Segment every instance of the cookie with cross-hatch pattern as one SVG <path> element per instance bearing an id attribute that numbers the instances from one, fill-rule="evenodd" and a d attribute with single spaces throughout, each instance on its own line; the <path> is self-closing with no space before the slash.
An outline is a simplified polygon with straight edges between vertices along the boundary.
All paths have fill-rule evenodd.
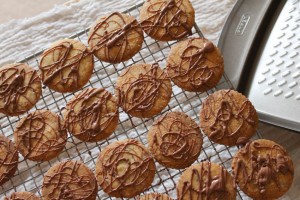
<path id="1" fill-rule="evenodd" d="M 89 80 L 92 74 L 94 66 L 94 62 L 93 55 L 89 48 L 79 41 L 72 39 L 62 39 L 52 44 L 50 48 L 43 52 L 40 60 L 39 67 L 43 84 L 47 86 L 51 89 L 62 93 L 73 92 L 83 87 Z"/>
<path id="2" fill-rule="evenodd" d="M 154 161 L 152 157 L 148 151 L 142 143 L 136 140 L 132 139 L 124 139 L 126 140 L 117 141 L 112 143 L 106 147 L 101 151 L 96 164 L 95 174 L 98 181 L 99 186 L 109 195 L 114 197 L 123 198 L 132 198 L 142 192 L 150 186 L 154 178 L 155 172 L 155 165 Z"/>

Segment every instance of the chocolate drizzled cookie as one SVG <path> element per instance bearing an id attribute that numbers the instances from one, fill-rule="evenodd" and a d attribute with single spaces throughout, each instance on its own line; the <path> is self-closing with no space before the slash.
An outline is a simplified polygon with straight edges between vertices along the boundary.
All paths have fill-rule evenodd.
<path id="1" fill-rule="evenodd" d="M 154 123 L 148 132 L 148 136 L 149 148 L 151 152 L 159 163 L 167 167 L 171 168 L 182 169 L 187 167 L 191 165 L 198 157 L 200 153 L 203 141 L 199 126 L 187 115 L 183 113 L 179 112 L 170 112 L 157 119 Z"/>
<path id="2" fill-rule="evenodd" d="M 42 55 L 39 66 L 43 83 L 51 89 L 60 92 L 64 93 L 69 92 L 73 92 L 81 88 L 87 83 L 91 76 L 93 71 L 94 65 L 93 55 L 89 49 L 83 44 L 79 41 L 71 39 L 64 39 L 58 41 L 51 45 L 50 49 L 46 50 Z"/>
<path id="3" fill-rule="evenodd" d="M 164 72 L 158 65 L 157 63 L 151 64 L 147 64 L 142 63 L 138 64 L 135 64 L 123 70 L 117 80 L 115 88 L 119 103 L 125 112 L 132 116 L 143 118 L 148 118 L 153 116 L 161 112 L 168 104 L 170 100 L 172 93 L 172 88 L 170 80 Z"/>
<path id="4" fill-rule="evenodd" d="M 14 139 L 16 143 L 17 147 L 22 155 L 26 158 L 30 160 L 37 161 L 46 161 L 50 160 L 59 155 L 65 146 L 67 139 L 67 131 L 63 127 L 63 123 L 60 117 L 56 114 L 50 111 L 46 110 L 38 110 L 29 114 L 20 120 L 16 126 L 14 133 Z"/>
<path id="5" fill-rule="evenodd" d="M 107 146 L 100 154 L 97 160 L 95 174 L 96 172 L 96 177 L 101 188 L 109 195 L 115 197 L 131 198 L 139 194 L 149 187 L 154 179 L 155 171 L 155 167 L 154 160 L 146 149 L 143 144 L 136 140 L 130 139 L 125 139 L 127 140 L 117 141 Z"/>
<path id="6" fill-rule="evenodd" d="M 18 152 L 14 144 L 11 140 L 0 134 L 0 185 L 2 185 L 9 180 L 10 177 L 14 175 L 17 169 L 18 165 L 18 161 L 19 155 L 18 157 Z"/>
<path id="7" fill-rule="evenodd" d="M 45 173 L 42 188 L 42 196 L 44 200 L 95 200 L 96 198 L 98 188 L 96 179 L 92 171 L 85 165 L 79 161 L 75 161 L 69 160 L 71 161 L 60 162 L 53 166 Z"/>
<path id="8" fill-rule="evenodd" d="M 167 73 L 174 83 L 178 86 L 184 90 L 198 92 L 203 92 L 215 87 L 222 77 L 224 70 L 224 63 L 223 58 L 220 52 L 214 44 L 208 40 L 204 38 L 191 38 L 180 42 L 171 47 L 170 53 L 167 59 Z"/>
<path id="9" fill-rule="evenodd" d="M 20 115 L 26 112 L 32 108 L 37 102 L 40 98 L 42 91 L 41 80 L 36 71 L 32 68 L 26 64 L 22 63 L 17 63 L 13 64 L 9 64 L 1 67 L 0 72 L 0 112 L 10 116 L 15 116 Z"/>
<path id="10" fill-rule="evenodd" d="M 9 196 L 4 198 L 4 200 L 39 200 L 41 199 L 34 194 L 30 192 L 24 191 L 22 192 L 15 192 L 13 193 Z"/>
<path id="11" fill-rule="evenodd" d="M 151 37 L 157 40 L 164 41 L 178 40 L 192 34 L 191 30 L 195 22 L 195 16 L 194 9 L 191 4 L 189 0 L 147 0 L 144 4 L 141 9 L 140 14 L 141 25 L 144 31 Z"/>
<path id="12" fill-rule="evenodd" d="M 118 122 L 119 117 L 118 110 L 118 105 L 117 101 L 113 95 L 104 89 L 89 88 L 82 91 L 74 97 L 67 103 L 66 110 L 64 114 L 65 122 L 65 126 L 74 136 L 83 141 L 92 142 L 96 142 L 104 139 L 110 136 L 112 132 L 116 129 Z"/>
<path id="13" fill-rule="evenodd" d="M 244 144 L 248 142 L 251 137 L 255 134 L 258 124 L 258 117 L 255 109 L 250 101 L 243 95 L 233 90 L 220 90 L 216 92 L 208 96 L 208 97 L 203 104 L 202 109 L 200 112 L 200 126 L 205 134 L 213 141 L 217 143 L 226 145 L 230 146 Z"/>
<path id="14" fill-rule="evenodd" d="M 146 194 L 142 196 L 140 196 L 139 200 L 172 200 L 167 194 L 153 193 L 148 193 L 150 194 Z"/>
<path id="15" fill-rule="evenodd" d="M 177 192 L 178 200 L 236 200 L 236 191 L 233 179 L 229 172 L 221 166 L 217 164 L 209 162 L 200 162 L 202 163 L 192 165 L 184 171 L 179 180 L 177 186 Z"/>
<path id="16" fill-rule="evenodd" d="M 129 59 L 139 52 L 142 46 L 143 40 L 144 38 L 142 29 L 136 19 L 130 15 L 124 14 L 118 12 L 114 12 L 109 15 L 100 18 L 96 23 L 90 30 L 89 35 L 88 42 L 94 54 L 99 60 L 111 63 L 117 63 L 125 61 Z"/>
<path id="17" fill-rule="evenodd" d="M 284 148 L 278 144 L 272 141 L 263 139 L 259 139 L 248 143 L 242 148 L 236 154 L 233 159 L 232 164 L 234 179 L 244 193 L 254 199 L 264 199 L 266 200 L 277 199 L 287 192 L 292 184 L 294 175 L 294 171 L 293 162 Z"/>

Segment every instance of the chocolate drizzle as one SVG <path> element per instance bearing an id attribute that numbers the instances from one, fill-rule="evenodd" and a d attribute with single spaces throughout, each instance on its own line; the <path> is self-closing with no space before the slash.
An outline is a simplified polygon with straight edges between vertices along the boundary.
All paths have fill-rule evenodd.
<path id="1" fill-rule="evenodd" d="M 147 5 L 145 12 L 146 11 L 148 15 L 149 13 L 149 17 L 145 19 L 142 19 L 141 25 L 145 32 L 149 35 L 159 40 L 177 40 L 192 34 L 190 22 L 190 18 L 195 18 L 191 14 L 185 13 L 187 12 L 182 9 L 186 7 L 182 4 L 184 0 L 161 0 L 163 1 L 154 2 L 148 1 L 144 4 Z"/>
<path id="2" fill-rule="evenodd" d="M 289 158 L 286 151 L 279 145 L 273 142 L 270 144 L 264 144 L 257 141 L 249 142 L 246 146 L 239 150 L 239 152 L 234 160 L 235 164 L 233 167 L 233 173 L 235 181 L 243 188 L 247 187 L 247 184 L 252 184 L 256 185 L 261 195 L 265 195 L 267 186 L 274 182 L 276 187 L 280 190 L 282 189 L 279 177 L 279 173 L 285 175 L 289 174 L 293 175 L 294 173 L 293 167 Z"/>
<path id="3" fill-rule="evenodd" d="M 82 48 L 75 48 L 75 43 L 68 40 L 65 40 L 44 52 L 41 59 L 39 69 L 40 67 L 43 83 L 48 86 L 57 86 L 65 88 L 67 91 L 79 89 L 83 85 L 79 85 L 79 77 L 80 79 L 79 69 L 82 65 L 82 61 L 87 57 L 92 55 L 88 48 L 84 47 L 84 51 Z M 92 63 L 93 61 L 91 56 Z"/>
<path id="4" fill-rule="evenodd" d="M 210 130 L 205 132 L 209 137 L 215 141 L 220 142 L 224 138 L 228 138 L 236 142 L 234 144 L 241 144 L 237 142 L 241 142 L 244 143 L 248 141 L 250 137 L 243 137 L 243 133 L 240 130 L 248 131 L 252 131 L 254 135 L 256 129 L 257 123 L 257 117 L 256 110 L 248 99 L 235 91 L 231 90 L 221 90 L 209 96 L 206 100 L 203 105 L 203 110 L 201 111 L 201 115 L 204 121 L 201 121 L 201 127 Z M 239 99 L 238 99 L 237 94 L 244 98 L 241 103 Z"/>
<path id="5" fill-rule="evenodd" d="M 17 168 L 18 164 L 18 152 L 12 141 L 2 135 L 0 135 L 0 173 L 1 171 L 0 178 L 0 185 L 1 185 L 7 181 L 15 172 Z"/>
<path id="6" fill-rule="evenodd" d="M 127 68 L 125 72 L 120 75 L 119 79 L 122 79 L 122 85 L 117 84 L 116 91 L 118 95 L 119 99 L 119 103 L 123 110 L 128 113 L 132 111 L 137 112 L 145 112 L 151 110 L 156 102 L 160 97 L 162 93 L 166 94 L 170 94 L 171 97 L 171 92 L 167 85 L 165 81 L 169 80 L 167 76 L 159 67 L 157 63 L 155 63 L 150 66 L 149 64 L 140 64 L 134 65 L 129 68 Z M 132 72 L 139 66 L 144 69 L 136 69 L 140 72 L 138 76 Z"/>
<path id="7" fill-rule="evenodd" d="M 213 168 L 211 162 L 202 162 L 196 167 L 192 167 L 191 171 L 191 175 L 185 177 L 190 177 L 190 179 L 183 182 L 183 185 L 180 192 L 177 187 L 178 195 L 178 200 L 188 199 L 207 200 L 212 199 L 219 200 L 223 200 L 226 195 L 228 197 L 224 199 L 230 199 L 231 194 L 229 192 L 226 186 L 227 179 L 228 173 L 222 166 L 218 166 L 219 170 L 218 174 L 212 177 L 213 172 L 212 171 Z"/>
<path id="8" fill-rule="evenodd" d="M 169 196 L 165 194 L 155 193 L 148 193 L 150 194 L 145 194 L 145 195 L 140 197 L 139 200 L 172 200 Z"/>
<path id="9" fill-rule="evenodd" d="M 67 134 L 65 129 L 63 129 L 61 120 L 59 116 L 46 110 L 39 110 L 29 114 L 18 123 L 16 127 L 15 136 L 16 145 L 24 157 L 33 160 L 47 160 L 53 157 L 52 153 L 57 151 L 61 151 L 64 147 L 66 143 L 67 138 Z M 56 119 L 55 121 L 50 121 L 53 118 Z M 51 118 L 48 117 L 51 116 Z"/>
<path id="10" fill-rule="evenodd" d="M 91 200 L 96 199 L 97 185 L 95 177 L 90 169 L 86 167 L 83 163 L 76 161 L 65 161 L 67 162 L 62 162 L 54 166 L 45 174 L 43 184 L 42 190 L 43 198 L 46 199 L 72 200 Z"/>
<path id="11" fill-rule="evenodd" d="M 25 192 L 16 192 L 12 194 L 8 197 L 5 197 L 4 200 L 40 200 L 40 198 L 39 198 L 34 194 L 33 193 L 24 191 Z"/>
<path id="12" fill-rule="evenodd" d="M 168 61 L 167 70 L 168 74 L 171 78 L 181 82 L 183 84 L 187 84 L 196 90 L 198 90 L 201 88 L 210 88 L 214 85 L 211 85 L 211 79 L 216 76 L 215 69 L 219 69 L 221 70 L 223 66 L 218 65 L 215 60 L 210 60 L 206 54 L 212 53 L 215 49 L 213 43 L 203 38 L 202 39 L 198 38 L 193 38 L 182 42 L 187 44 L 184 49 L 179 56 L 180 56 L 180 62 L 176 63 L 170 56 Z M 196 43 L 200 41 L 198 40 L 203 40 L 204 46 L 200 48 Z"/>
<path id="13" fill-rule="evenodd" d="M 155 132 L 153 135 L 153 144 L 151 145 L 153 154 L 160 152 L 163 156 L 176 162 L 175 165 L 179 165 L 189 164 L 195 160 L 198 156 L 200 152 L 202 143 L 202 139 L 200 131 L 198 125 L 191 119 L 183 113 L 177 112 L 170 112 L 165 115 L 153 124 L 152 130 L 154 128 Z"/>
<path id="14" fill-rule="evenodd" d="M 96 171 L 96 175 L 98 178 L 98 182 L 104 191 L 110 195 L 118 197 L 127 197 L 126 195 L 129 191 L 134 194 L 132 197 L 142 192 L 145 188 L 150 186 L 149 180 L 153 181 L 154 175 L 155 167 L 153 159 L 140 142 L 131 139 L 118 142 L 112 143 L 113 146 L 108 146 L 105 150 L 101 152 L 99 159 L 97 163 Z M 141 191 L 141 186 L 143 188 Z"/>
<path id="15" fill-rule="evenodd" d="M 41 91 L 41 81 L 36 71 L 32 69 L 28 66 L 24 64 L 18 63 L 16 64 L 12 64 L 5 67 L 0 71 L 0 100 L 1 104 L 0 111 L 6 114 L 11 115 L 19 115 L 24 113 L 28 111 L 32 107 L 33 107 L 40 97 Z M 26 100 L 26 103 L 20 104 L 20 102 Z M 28 106 L 22 106 L 23 104 Z"/>
<path id="16" fill-rule="evenodd" d="M 84 90 L 80 93 L 72 100 L 67 104 L 67 113 L 65 119 L 65 124 L 67 129 L 75 136 L 86 141 L 93 141 L 98 138 L 105 139 L 102 137 L 98 134 L 103 134 L 107 132 L 108 127 L 112 125 L 113 121 L 116 121 L 118 117 L 118 106 L 116 101 L 112 95 L 108 92 L 103 89 L 88 88 Z"/>
<path id="17" fill-rule="evenodd" d="M 114 12 L 102 20 L 91 30 L 88 42 L 91 48 L 94 53 L 98 51 L 103 51 L 104 61 L 107 61 L 112 63 L 116 63 L 127 60 L 140 50 L 140 48 L 136 51 L 134 45 L 138 45 L 142 46 L 143 38 L 143 33 L 140 26 L 134 18 L 131 22 L 127 22 L 127 18 L 125 19 L 124 15 L 118 12 Z M 139 45 L 138 43 L 137 44 L 138 38 L 142 38 Z M 132 55 L 128 56 L 131 52 L 132 50 Z M 113 51 L 117 54 L 111 52 Z"/>

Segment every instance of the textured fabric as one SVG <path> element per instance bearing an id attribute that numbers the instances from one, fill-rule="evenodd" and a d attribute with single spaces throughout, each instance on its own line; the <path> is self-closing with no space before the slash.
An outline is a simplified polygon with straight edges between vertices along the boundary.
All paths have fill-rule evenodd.
<path id="1" fill-rule="evenodd" d="M 51 43 L 58 39 L 65 38 L 81 30 L 90 26 L 96 19 L 104 14 L 114 11 L 122 11 L 140 2 L 136 0 L 82 0 L 77 3 L 74 3 L 69 6 L 63 5 L 56 6 L 52 9 L 48 11 L 31 18 L 18 20 L 13 20 L 7 23 L 0 25 L 0 67 L 4 64 L 21 60 L 28 56 L 45 48 Z M 236 1 L 237 0 L 191 0 L 196 12 L 196 22 L 205 36 L 215 42 L 217 42 L 219 35 L 228 14 Z"/>

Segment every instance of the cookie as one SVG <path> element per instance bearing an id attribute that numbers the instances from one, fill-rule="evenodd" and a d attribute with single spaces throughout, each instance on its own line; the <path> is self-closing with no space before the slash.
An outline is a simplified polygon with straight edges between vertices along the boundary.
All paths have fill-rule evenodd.
<path id="1" fill-rule="evenodd" d="M 16 192 L 12 193 L 9 197 L 5 197 L 4 200 L 39 200 L 41 199 L 34 194 L 30 192 L 24 191 L 22 192 Z"/>
<path id="2" fill-rule="evenodd" d="M 34 161 L 47 161 L 52 159 L 56 157 L 61 153 L 65 146 L 67 139 L 67 132 L 63 127 L 63 123 L 60 117 L 56 114 L 48 110 L 38 110 L 29 114 L 20 120 L 17 124 L 14 133 L 14 139 L 16 143 L 17 147 L 22 155 L 27 159 Z"/>
<path id="3" fill-rule="evenodd" d="M 0 112 L 10 116 L 17 116 L 23 114 L 29 110 L 37 103 L 41 96 L 42 90 L 41 80 L 36 70 L 26 64 L 22 63 L 17 63 L 13 64 L 9 64 L 4 66 L 0 68 Z"/>
<path id="4" fill-rule="evenodd" d="M 192 5 L 189 0 L 147 0 L 143 5 L 141 9 L 140 14 L 141 25 L 144 31 L 151 37 L 157 40 L 161 41 L 165 41 L 178 40 L 192 34 L 191 30 L 195 22 L 195 14 L 194 9 Z"/>
<path id="5" fill-rule="evenodd" d="M 95 200 L 97 195 L 98 187 L 96 179 L 93 173 L 86 165 L 79 161 L 75 161 L 69 160 L 71 161 L 66 161 L 58 163 L 53 166 L 45 173 L 42 188 L 42 196 L 44 200 L 89 200 Z"/>
<path id="6" fill-rule="evenodd" d="M 219 50 L 213 43 L 208 40 L 204 38 L 190 38 L 192 39 L 187 39 L 180 42 L 171 47 L 170 53 L 167 59 L 167 74 L 177 86 L 187 91 L 198 92 L 203 92 L 215 87 L 222 77 L 224 70 L 224 63 L 223 58 Z"/>
<path id="7" fill-rule="evenodd" d="M 144 38 L 142 29 L 136 19 L 130 15 L 124 14 L 118 12 L 114 12 L 109 15 L 100 18 L 90 29 L 89 34 L 88 42 L 94 54 L 99 60 L 111 63 L 117 63 L 129 60 L 131 58 L 141 50 Z"/>
<path id="8" fill-rule="evenodd" d="M 277 199 L 287 192 L 291 185 L 293 181 L 294 171 L 293 162 L 284 148 L 278 144 L 272 141 L 263 139 L 259 139 L 248 143 L 242 148 L 236 154 L 233 159 L 232 164 L 234 179 L 244 193 L 254 199 L 261 199 L 270 200 Z"/>
<path id="9" fill-rule="evenodd" d="M 94 66 L 93 54 L 91 52 L 86 46 L 79 41 L 72 39 L 62 39 L 52 44 L 51 47 L 42 54 L 39 66 L 43 83 L 51 89 L 58 92 L 65 93 L 69 92 L 73 92 L 83 87 L 89 80 L 92 74 Z"/>
<path id="10" fill-rule="evenodd" d="M 155 171 L 155 164 L 153 159 L 143 144 L 136 140 L 130 139 L 126 139 L 112 143 L 102 150 L 100 154 L 96 163 L 96 167 L 95 171 L 99 186 L 109 195 L 114 197 L 123 198 L 131 198 L 139 194 L 149 187 L 154 179 Z"/>
<path id="11" fill-rule="evenodd" d="M 172 92 L 172 88 L 170 80 L 164 72 L 158 65 L 157 63 L 151 64 L 139 63 L 141 64 L 135 64 L 123 70 L 117 80 L 115 87 L 117 97 L 120 105 L 125 112 L 132 116 L 142 118 L 149 118 L 155 115 L 160 113 L 168 104 L 171 98 Z"/>
<path id="12" fill-rule="evenodd" d="M 96 142 L 104 139 L 110 136 L 117 126 L 119 117 L 118 110 L 118 102 L 112 94 L 101 88 L 89 88 L 82 91 L 74 97 L 67 103 L 66 110 L 64 115 L 65 128 L 77 138 L 83 141 L 90 142 Z"/>
<path id="13" fill-rule="evenodd" d="M 255 134 L 258 126 L 258 116 L 255 109 L 250 101 L 243 95 L 233 90 L 220 90 L 216 92 L 208 96 L 208 97 L 203 104 L 200 113 L 200 127 L 207 136 L 213 141 L 220 144 L 229 145 L 227 146 L 239 145 L 247 143 L 251 137 Z"/>
<path id="14" fill-rule="evenodd" d="M 233 178 L 228 171 L 221 166 L 217 164 L 209 162 L 200 162 L 202 163 L 192 165 L 184 171 L 179 180 L 177 186 L 177 192 L 178 200 L 213 200 L 217 199 L 224 200 L 235 200 L 237 194 L 234 183 Z"/>
<path id="15" fill-rule="evenodd" d="M 10 177 L 14 175 L 17 169 L 18 165 L 18 158 L 19 160 L 18 152 L 14 144 L 11 140 L 0 134 L 0 161 L 1 159 L 0 166 L 0 186 L 2 185 L 10 179 Z"/>
<path id="16" fill-rule="evenodd" d="M 199 126 L 197 125 L 195 121 L 185 114 L 180 112 L 169 112 L 158 119 L 154 122 L 148 133 L 148 139 L 149 147 L 150 151 L 156 160 L 161 164 L 169 168 L 183 169 L 191 165 L 198 157 L 200 153 L 203 141 Z"/>
<path id="17" fill-rule="evenodd" d="M 154 193 L 150 193 L 145 195 L 144 195 L 139 198 L 139 200 L 173 200 L 166 194 Z"/>

